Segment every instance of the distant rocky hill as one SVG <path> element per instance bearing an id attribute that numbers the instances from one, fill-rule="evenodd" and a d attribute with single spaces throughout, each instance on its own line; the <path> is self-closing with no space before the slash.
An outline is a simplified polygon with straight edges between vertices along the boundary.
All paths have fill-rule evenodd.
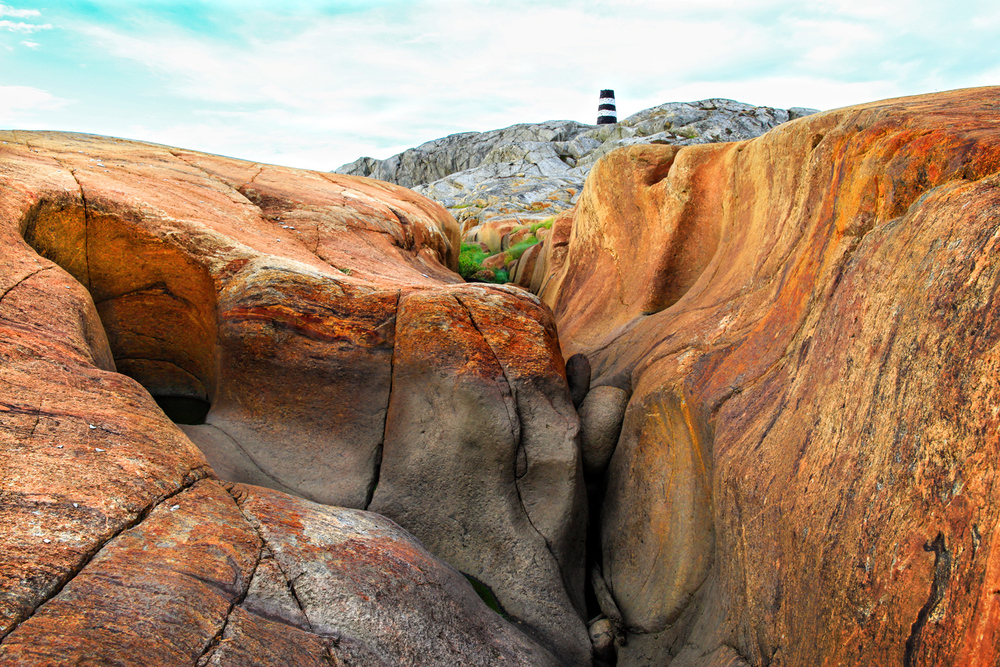
<path id="1" fill-rule="evenodd" d="M 406 186 L 444 205 L 456 218 L 466 232 L 488 219 L 500 216 L 531 220 L 548 217 L 574 205 L 591 168 L 600 157 L 618 147 L 643 143 L 685 145 L 751 139 L 786 121 L 815 113 L 813 109 L 798 108 L 784 109 L 750 105 L 725 99 L 709 99 L 690 103 L 669 103 L 646 109 L 612 125 L 589 125 L 573 121 L 550 121 L 534 124 L 522 124 L 486 132 L 467 132 L 436 139 L 381 161 L 367 156 L 338 168 L 335 173 L 366 176 Z"/>

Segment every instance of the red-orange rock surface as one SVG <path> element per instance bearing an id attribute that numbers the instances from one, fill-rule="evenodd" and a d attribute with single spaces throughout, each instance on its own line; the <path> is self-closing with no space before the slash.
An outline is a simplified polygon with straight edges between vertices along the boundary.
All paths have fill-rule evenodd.
<path id="1" fill-rule="evenodd" d="M 404 188 L 357 178 L 274 167 L 132 142 L 57 133 L 0 132 L 0 546 L 0 664 L 405 664 L 579 664 L 590 660 L 582 612 L 584 507 L 577 430 L 550 312 L 534 297 L 518 289 L 465 286 L 457 275 L 458 226 L 442 208 Z M 506 433 L 479 447 L 495 466 L 466 454 L 462 466 L 509 501 L 494 516 L 474 502 L 482 487 L 451 478 L 440 468 L 406 469 L 406 480 L 388 475 L 380 488 L 380 470 L 397 470 L 393 455 L 421 434 L 422 422 L 406 409 L 434 381 Z M 391 512 L 444 559 L 492 587 L 511 623 L 488 609 L 463 578 L 389 521 L 361 510 L 390 488 L 397 494 Z M 436 366 L 399 348 L 400 339 L 435 349 L 448 345 L 476 348 L 492 363 L 488 369 Z M 461 323 L 431 326 L 408 316 L 405 303 L 420 301 L 435 309 L 461 303 Z M 204 423 L 177 427 L 152 398 L 210 409 Z M 427 503 L 414 489 L 449 486 L 457 487 L 419 513 L 398 500 L 403 495 Z M 437 447 L 460 453 L 475 433 L 456 428 Z M 462 379 L 466 373 L 495 384 L 488 401 Z M 496 546 L 491 521 L 504 523 L 508 542 Z M 429 527 L 408 516 L 449 517 Z M 515 357 L 498 349 L 516 335 Z"/>
<path id="2" fill-rule="evenodd" d="M 593 366 L 593 385 L 619 385 L 631 393 L 620 440 L 610 464 L 600 526 L 604 576 L 628 628 L 628 644 L 619 648 L 619 665 L 996 665 L 1000 659 L 1000 538 L 997 466 L 1000 444 L 1000 89 L 988 88 L 874 103 L 801 118 L 748 142 L 683 148 L 639 146 L 609 154 L 593 171 L 576 209 L 566 257 L 556 257 L 542 296 L 554 307 L 564 354 L 586 352 Z"/>

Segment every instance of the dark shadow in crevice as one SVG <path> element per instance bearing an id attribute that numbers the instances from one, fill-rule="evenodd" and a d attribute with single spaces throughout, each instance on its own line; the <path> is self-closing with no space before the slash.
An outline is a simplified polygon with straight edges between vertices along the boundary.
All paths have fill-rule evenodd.
<path id="1" fill-rule="evenodd" d="M 160 396 L 154 395 L 153 397 L 157 404 L 170 420 L 176 424 L 193 425 L 199 425 L 204 424 L 208 412 L 211 406 L 209 402 L 201 399 L 185 396 Z"/>

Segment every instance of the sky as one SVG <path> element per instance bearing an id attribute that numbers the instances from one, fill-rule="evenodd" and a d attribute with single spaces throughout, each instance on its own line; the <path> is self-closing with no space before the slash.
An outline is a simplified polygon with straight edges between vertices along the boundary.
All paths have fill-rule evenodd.
<path id="1" fill-rule="evenodd" d="M 148 1 L 141 0 L 0 0 L 0 129 L 39 129 L 84 132 L 153 142 L 268 163 L 328 171 L 364 155 L 383 158 L 426 141 L 462 131 L 485 131 L 523 122 L 568 119 L 595 123 L 600 89 L 615 89 L 619 119 L 661 103 L 721 97 L 759 105 L 827 109 L 887 98 L 1000 83 L 1000 2 L 990 1 L 846 0 L 564 0 L 273 0 Z"/>

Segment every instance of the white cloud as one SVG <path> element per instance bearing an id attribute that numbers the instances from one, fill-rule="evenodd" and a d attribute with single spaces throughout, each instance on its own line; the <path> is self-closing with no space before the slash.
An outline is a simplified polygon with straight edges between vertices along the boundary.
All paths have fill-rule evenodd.
<path id="1" fill-rule="evenodd" d="M 39 43 L 27 40 L 25 40 L 20 42 L 21 45 L 32 49 L 37 49 L 40 45 Z"/>
<path id="2" fill-rule="evenodd" d="M 40 11 L 35 9 L 16 9 L 0 3 L 0 16 L 10 16 L 16 18 L 31 18 L 40 16 Z"/>
<path id="3" fill-rule="evenodd" d="M 41 30 L 47 30 L 53 27 L 51 24 L 33 24 L 22 22 L 15 22 L 7 20 L 0 20 L 0 28 L 13 32 L 32 33 Z"/>
<path id="4" fill-rule="evenodd" d="M 986 83 L 986 64 L 1000 61 L 992 36 L 1000 11 L 984 0 L 968 0 L 960 6 L 940 1 L 914 3 L 903 13 L 890 0 L 816 0 L 815 4 L 788 0 L 707 0 L 697 3 L 662 0 L 563 2 L 425 0 L 392 4 L 374 3 L 361 11 L 332 16 L 272 14 L 252 3 L 242 12 L 234 6 L 223 37 L 188 30 L 136 8 L 126 24 L 78 26 L 98 51 L 140 65 L 154 77 L 142 83 L 176 111 L 162 129 L 145 121 L 150 140 L 284 163 L 291 154 L 308 166 L 330 169 L 364 154 L 384 157 L 403 148 L 456 131 L 490 129 L 514 123 L 566 118 L 594 122 L 599 89 L 616 89 L 620 118 L 662 102 L 727 97 L 757 104 L 826 108 L 937 89 Z"/>

